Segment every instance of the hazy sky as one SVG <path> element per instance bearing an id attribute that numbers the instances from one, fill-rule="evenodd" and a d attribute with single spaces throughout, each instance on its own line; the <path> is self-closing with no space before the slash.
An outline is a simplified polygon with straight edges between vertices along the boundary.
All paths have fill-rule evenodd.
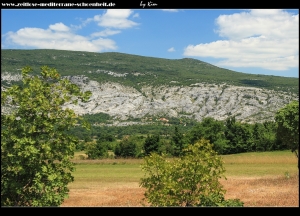
<path id="1" fill-rule="evenodd" d="M 169 10 L 147 9 L 43 9 L 1 9 L 1 49 L 54 49 L 99 52 L 119 52 L 144 56 L 171 59 L 192 58 L 201 60 L 223 68 L 246 73 L 293 77 L 299 77 L 299 10 L 262 9 L 248 10 L 210 9 L 177 9 Z"/>

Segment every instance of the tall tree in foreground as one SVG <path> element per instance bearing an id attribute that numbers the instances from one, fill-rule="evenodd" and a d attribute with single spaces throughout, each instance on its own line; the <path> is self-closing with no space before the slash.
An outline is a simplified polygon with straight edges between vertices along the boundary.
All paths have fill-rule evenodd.
<path id="1" fill-rule="evenodd" d="M 233 199 L 225 200 L 225 191 L 219 180 L 221 177 L 225 177 L 224 174 L 225 170 L 223 166 L 223 161 L 212 148 L 212 144 L 210 144 L 208 140 L 202 139 L 192 145 L 190 145 L 183 150 L 183 154 L 178 158 L 168 160 L 163 155 L 159 155 L 156 153 L 152 153 L 144 159 L 144 163 L 141 168 L 145 171 L 145 177 L 141 179 L 140 186 L 146 188 L 145 197 L 152 206 L 213 206 L 243 206 L 243 202 L 237 199 Z"/>
<path id="2" fill-rule="evenodd" d="M 2 91 L 1 90 L 1 206 L 59 206 L 68 195 L 69 191 L 67 185 L 74 180 L 72 174 L 74 170 L 74 166 L 70 159 L 74 156 L 75 146 L 79 139 L 67 133 L 69 129 L 76 125 L 78 117 L 72 109 L 63 109 L 61 106 L 67 103 L 77 103 L 78 100 L 87 101 L 91 94 L 90 92 L 81 92 L 79 87 L 66 79 L 61 79 L 59 73 L 54 69 L 43 65 L 40 76 L 32 76 L 28 73 L 32 71 L 30 67 L 24 67 L 22 70 L 22 85 L 14 85 Z M 9 108 L 7 112 L 3 112 L 2 108 Z"/>
<path id="3" fill-rule="evenodd" d="M 275 121 L 277 122 L 278 126 L 277 131 L 277 135 L 278 139 L 279 139 L 291 149 L 291 151 L 295 153 L 298 159 L 298 170 L 299 168 L 299 101 L 293 101 L 287 105 L 276 112 Z"/>

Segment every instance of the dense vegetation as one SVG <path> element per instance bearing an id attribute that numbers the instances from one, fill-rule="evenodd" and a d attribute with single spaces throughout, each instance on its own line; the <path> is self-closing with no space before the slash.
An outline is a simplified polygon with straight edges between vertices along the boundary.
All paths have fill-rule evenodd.
<path id="1" fill-rule="evenodd" d="M 190 58 L 178 59 L 168 59 L 139 56 L 114 52 L 100 53 L 73 51 L 53 50 L 9 50 L 1 49 L 1 75 L 5 72 L 15 73 L 19 73 L 19 69 L 29 64 L 37 74 L 41 66 L 46 65 L 56 68 L 64 76 L 84 75 L 95 81 L 102 82 L 112 81 L 113 82 L 119 82 L 125 85 L 134 87 L 139 90 L 142 85 L 149 85 L 158 86 L 163 85 L 172 86 L 170 85 L 184 86 L 199 83 L 227 84 L 232 85 L 256 87 L 295 93 L 299 96 L 299 79 L 275 76 L 249 74 L 237 72 L 217 67 L 202 61 Z M 115 73 L 115 75 L 109 74 L 109 72 Z"/>
<path id="2" fill-rule="evenodd" d="M 148 155 L 151 152 L 164 153 L 170 156 L 179 156 L 183 148 L 198 141 L 199 139 L 204 138 L 209 141 L 214 145 L 213 149 L 222 155 L 249 152 L 283 150 L 290 149 L 298 154 L 299 138 L 298 124 L 299 118 L 299 106 L 297 101 L 294 101 L 290 104 L 278 111 L 277 116 L 278 122 L 270 121 L 266 121 L 262 123 L 256 123 L 252 124 L 236 121 L 235 117 L 229 117 L 224 121 L 216 120 L 210 117 L 204 119 L 200 122 L 193 121 L 190 119 L 181 119 L 171 118 L 169 124 L 164 124 L 160 122 L 154 122 L 148 125 L 109 126 L 105 125 L 111 120 L 107 114 L 100 114 L 94 115 L 95 118 L 91 119 L 93 115 L 86 114 L 82 118 L 97 124 L 91 126 L 91 131 L 84 131 L 78 126 L 69 132 L 77 134 L 82 141 L 78 146 L 78 150 L 85 150 L 85 143 L 95 141 L 100 145 L 101 141 L 108 151 L 114 152 L 116 157 L 140 157 Z M 293 142 L 287 142 L 288 139 L 282 139 L 283 136 L 293 137 Z M 282 127 L 288 123 L 288 128 Z M 99 126 L 102 122 L 105 126 Z M 96 148 L 92 151 L 97 152 Z M 112 155 L 105 155 L 110 157 Z"/>
<path id="3" fill-rule="evenodd" d="M 114 152 L 116 157 L 141 157 L 147 155 L 151 152 L 163 153 L 172 156 L 179 156 L 183 148 L 190 144 L 196 143 L 199 139 L 203 138 L 210 141 L 213 145 L 213 149 L 220 154 L 232 154 L 246 152 L 269 151 L 290 149 L 288 144 L 278 137 L 278 130 L 277 123 L 272 121 L 267 121 L 263 123 L 258 123 L 252 124 L 239 122 L 233 117 L 228 118 L 224 121 L 216 120 L 212 118 L 208 117 L 187 127 L 179 123 L 169 126 L 159 123 L 150 125 L 112 126 L 92 126 L 90 131 L 83 133 L 79 126 L 71 131 L 79 136 L 82 141 L 78 146 L 78 150 L 84 150 L 87 144 L 92 142 L 105 145 L 107 150 Z M 95 147 L 94 152 L 98 151 Z"/>
<path id="4" fill-rule="evenodd" d="M 79 100 L 86 102 L 89 98 L 92 92 L 81 92 L 80 88 L 66 79 L 60 79 L 60 75 L 55 69 L 45 66 L 41 68 L 40 76 L 31 76 L 29 67 L 22 68 L 22 85 L 14 85 L 1 92 L 1 106 L 10 107 L 10 111 L 6 113 L 1 113 L 1 206 L 58 206 L 63 202 L 69 191 L 68 184 L 74 180 L 72 174 L 74 170 L 74 164 L 70 161 L 73 158 L 78 140 L 76 136 L 67 133 L 68 130 L 76 125 L 78 117 L 73 110 L 67 109 L 63 109 L 61 105 L 67 103 L 75 103 Z"/>

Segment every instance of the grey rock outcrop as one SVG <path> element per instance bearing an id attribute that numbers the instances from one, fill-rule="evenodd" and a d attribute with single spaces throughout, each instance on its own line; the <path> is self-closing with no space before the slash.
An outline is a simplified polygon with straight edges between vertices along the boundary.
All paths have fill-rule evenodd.
<path id="1" fill-rule="evenodd" d="M 297 95 L 288 94 L 283 92 L 273 91 L 259 88 L 231 86 L 226 84 L 218 85 L 198 83 L 191 86 L 172 87 L 164 86 L 155 87 L 151 86 L 145 86 L 141 88 L 141 92 L 136 89 L 116 83 L 107 82 L 101 84 L 84 76 L 66 77 L 81 87 L 85 91 L 89 90 L 93 93 L 88 103 L 80 103 L 77 105 L 66 105 L 65 107 L 71 108 L 77 113 L 81 115 L 85 114 L 106 113 L 114 117 L 115 120 L 120 120 L 124 121 L 130 118 L 142 118 L 146 116 L 169 117 L 185 117 L 195 119 L 199 121 L 206 117 L 212 117 L 218 120 L 223 120 L 230 116 L 236 116 L 237 120 L 250 123 L 255 122 L 261 122 L 267 120 L 274 120 L 275 112 L 293 100 L 298 100 Z"/>
<path id="2" fill-rule="evenodd" d="M 200 83 L 189 86 L 162 86 L 156 87 L 144 85 L 140 91 L 134 88 L 111 82 L 101 83 L 91 80 L 82 74 L 81 76 L 71 76 L 65 77 L 72 82 L 80 86 L 83 91 L 91 91 L 92 95 L 90 99 L 87 103 L 77 103 L 79 105 L 67 104 L 63 107 L 73 109 L 78 115 L 102 113 L 106 113 L 115 118 L 115 122 L 111 125 L 122 125 L 137 124 L 137 122 L 128 121 L 132 118 L 144 118 L 147 116 L 158 117 L 165 117 L 192 118 L 199 121 L 206 117 L 212 117 L 218 120 L 224 120 L 230 116 L 235 116 L 238 121 L 251 123 L 274 120 L 276 111 L 284 106 L 293 100 L 299 100 L 297 95 L 290 94 L 283 92 L 251 87 L 232 86 L 225 84 L 219 85 Z M 1 76 L 1 80 L 8 82 L 21 80 L 21 75 L 13 75 L 6 72 Z M 7 108 L 2 108 L 2 113 L 7 112 Z M 0 86 L 4 90 L 4 86 Z"/>

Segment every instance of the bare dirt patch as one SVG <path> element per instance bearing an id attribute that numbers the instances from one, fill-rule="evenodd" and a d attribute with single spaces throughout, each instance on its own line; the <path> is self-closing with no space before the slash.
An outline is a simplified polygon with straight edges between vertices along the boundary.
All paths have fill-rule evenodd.
<path id="1" fill-rule="evenodd" d="M 226 180 L 223 179 L 220 181 L 224 186 L 227 191 L 225 195 L 226 199 L 239 199 L 244 202 L 244 207 L 299 207 L 299 175 L 289 177 L 281 177 L 247 178 L 240 177 L 236 178 L 233 177 Z M 138 183 L 131 183 L 129 184 L 101 188 L 77 189 L 70 189 L 69 198 L 65 200 L 61 207 L 112 207 L 137 207 L 150 206 L 143 201 L 145 188 L 140 188 Z"/>

